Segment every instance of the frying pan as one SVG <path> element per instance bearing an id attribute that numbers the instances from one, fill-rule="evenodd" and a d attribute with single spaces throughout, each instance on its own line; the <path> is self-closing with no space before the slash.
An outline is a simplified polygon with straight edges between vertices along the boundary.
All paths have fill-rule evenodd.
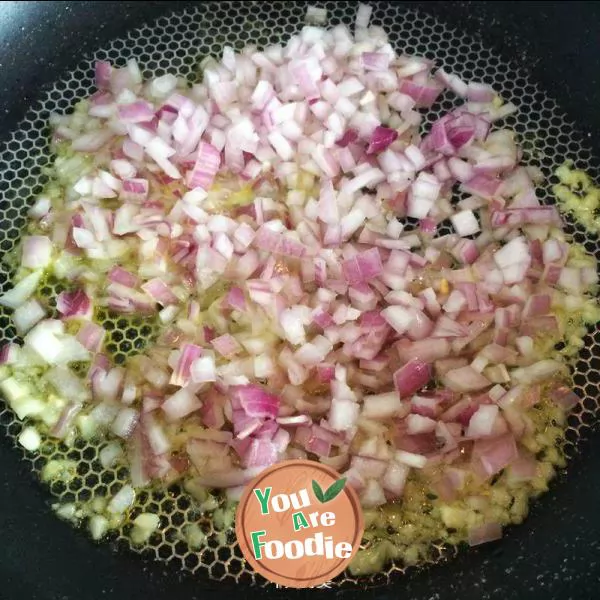
<path id="1" fill-rule="evenodd" d="M 57 520 L 49 508 L 50 494 L 31 474 L 31 464 L 21 460 L 10 436 L 12 419 L 7 411 L 1 412 L 0 461 L 3 473 L 0 496 L 0 600 L 97 600 L 101 598 L 153 599 L 204 598 L 227 594 L 252 597 L 266 594 L 275 598 L 336 596 L 443 600 L 447 598 L 476 599 L 571 598 L 596 599 L 600 585 L 600 471 L 595 464 L 600 451 L 600 430 L 590 426 L 598 397 L 598 335 L 593 336 L 584 353 L 582 391 L 589 409 L 576 424 L 580 435 L 569 448 L 573 457 L 567 471 L 554 480 L 550 492 L 535 503 L 524 525 L 510 528 L 502 541 L 459 553 L 457 557 L 428 568 L 411 570 L 403 575 L 382 575 L 365 584 L 355 584 L 336 590 L 264 590 L 182 573 L 177 560 L 164 563 L 120 549 L 119 544 L 93 544 L 86 536 Z M 406 2 L 398 3 L 374 3 L 388 30 L 410 22 L 442 25 L 436 46 L 455 56 L 455 70 L 470 69 L 468 61 L 482 46 L 496 67 L 490 74 L 504 73 L 504 81 L 545 134 L 544 141 L 556 150 L 583 160 L 595 172 L 600 151 L 600 85 L 600 39 L 596 34 L 600 21 L 600 4 L 583 2 Z M 16 152 L 28 148 L 26 140 L 41 124 L 32 120 L 25 136 L 10 136 L 20 128 L 29 107 L 44 98 L 54 82 L 80 77 L 80 61 L 146 23 L 153 30 L 155 19 L 186 12 L 186 19 L 174 18 L 173 23 L 187 22 L 187 27 L 205 27 L 208 37 L 225 17 L 231 28 L 260 7 L 256 4 L 246 5 L 205 2 L 4 2 L 0 4 L 0 134 L 7 145 L 0 156 L 0 210 L 2 239 L 11 240 L 14 217 L 7 207 L 20 202 L 7 183 L 21 164 Z M 286 28 L 285 16 L 299 8 L 277 1 L 264 10 L 283 15 L 274 26 Z M 329 13 L 352 15 L 354 3 L 326 2 Z M 431 42 L 425 34 L 422 40 L 404 40 L 413 50 L 431 52 Z M 89 72 L 74 88 L 84 91 Z M 455 50 L 452 45 L 464 32 L 467 36 Z M 554 123 L 552 114 L 567 115 Z M 549 99 L 555 99 L 560 110 Z"/>

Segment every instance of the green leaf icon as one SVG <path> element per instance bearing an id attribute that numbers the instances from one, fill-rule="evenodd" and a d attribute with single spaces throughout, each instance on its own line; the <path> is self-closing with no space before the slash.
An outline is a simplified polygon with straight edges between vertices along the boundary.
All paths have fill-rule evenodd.
<path id="1" fill-rule="evenodd" d="M 323 491 L 317 481 L 313 480 L 312 481 L 312 488 L 315 495 L 319 502 L 323 503 L 327 500 L 324 499 L 324 495 Z"/>
<path id="2" fill-rule="evenodd" d="M 324 498 L 324 503 L 332 500 L 343 490 L 346 480 L 346 476 L 336 481 L 325 491 Z"/>
<path id="3" fill-rule="evenodd" d="M 312 480 L 312 485 L 313 491 L 316 497 L 321 503 L 325 503 L 330 501 L 334 499 L 343 489 L 346 482 L 346 476 L 334 482 L 324 493 L 323 491 L 318 483 L 314 480 Z"/>

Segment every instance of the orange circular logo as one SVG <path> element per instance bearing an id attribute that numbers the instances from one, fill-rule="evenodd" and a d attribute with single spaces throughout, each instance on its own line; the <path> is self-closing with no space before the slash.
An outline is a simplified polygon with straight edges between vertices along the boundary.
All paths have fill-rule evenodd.
<path id="1" fill-rule="evenodd" d="M 238 542 L 245 557 L 255 570 L 267 579 L 281 585 L 298 588 L 313 587 L 331 580 L 345 569 L 359 548 L 364 529 L 364 520 L 359 500 L 355 492 L 337 472 L 322 464 L 307 460 L 291 460 L 274 465 L 260 473 L 245 489 L 236 513 L 236 531 Z"/>

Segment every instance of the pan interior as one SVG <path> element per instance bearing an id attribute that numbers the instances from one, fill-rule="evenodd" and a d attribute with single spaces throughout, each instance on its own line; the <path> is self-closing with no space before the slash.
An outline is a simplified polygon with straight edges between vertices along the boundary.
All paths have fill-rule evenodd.
<path id="1" fill-rule="evenodd" d="M 303 27 L 306 7 L 303 3 L 221 2 L 208 9 L 201 6 L 161 18 L 128 34 L 79 64 L 77 68 L 57 82 L 29 112 L 1 150 L 0 189 L 3 197 L 0 206 L 0 251 L 5 255 L 16 247 L 26 221 L 26 212 L 32 198 L 42 190 L 47 178 L 43 170 L 51 161 L 48 149 L 48 118 L 51 112 L 66 112 L 75 102 L 93 92 L 93 62 L 100 58 L 122 67 L 129 58 L 136 58 L 146 78 L 171 72 L 195 80 L 201 58 L 210 55 L 220 57 L 224 44 L 239 50 L 252 42 L 262 47 L 284 41 Z M 401 3 L 375 5 L 370 24 L 384 27 L 397 51 L 425 56 L 462 77 L 488 82 L 506 99 L 518 104 L 519 112 L 506 120 L 506 126 L 516 130 L 525 153 L 524 162 L 540 166 L 547 178 L 546 186 L 537 190 L 543 201 L 551 201 L 552 173 L 568 156 L 579 168 L 593 172 L 596 164 L 589 149 L 552 100 L 513 65 L 507 64 L 480 42 L 450 28 L 426 14 L 404 9 Z M 160 514 L 161 527 L 145 544 L 132 546 L 126 524 L 111 537 L 118 546 L 131 546 L 135 551 L 172 564 L 176 568 L 214 579 L 242 583 L 262 583 L 241 558 L 233 532 L 219 527 L 220 521 L 200 517 L 186 493 L 174 487 L 167 492 L 146 491 L 138 495 L 133 516 L 142 511 Z M 72 449 L 47 440 L 36 455 L 22 455 L 37 477 L 49 460 L 75 460 L 78 465 L 77 476 L 65 483 L 55 481 L 49 488 L 55 503 L 83 502 L 100 495 L 113 494 L 127 481 L 127 469 L 104 470 L 99 463 L 97 446 L 79 440 Z M 574 375 L 575 391 L 585 400 L 569 420 L 567 455 L 575 453 L 577 440 L 586 433 L 600 409 L 600 398 L 597 375 L 600 360 L 594 357 L 600 343 L 600 331 L 588 336 Z M 114 356 L 123 358 L 152 334 L 151 327 L 140 321 L 120 319 L 106 322 Z M 329 26 L 341 23 L 351 26 L 355 17 L 356 2 L 325 2 Z M 0 423 L 15 445 L 22 426 L 13 413 L 2 404 L 0 408 Z M 190 548 L 182 532 L 190 523 L 199 523 L 207 542 L 201 551 Z M 600 260 L 600 246 L 580 225 L 569 227 L 575 238 Z M 429 123 L 451 109 L 456 101 L 447 93 L 428 113 Z M 0 307 L 0 341 L 16 339 L 8 313 Z M 404 569 L 392 564 L 387 571 L 372 578 L 370 583 L 387 583 Z M 9 289 L 12 273 L 5 260 L 0 265 L 0 288 Z M 337 581 L 341 585 L 358 582 L 349 575 Z M 55 282 L 47 281 L 48 295 L 56 293 Z M 442 558 L 447 551 L 440 549 L 432 561 Z"/>

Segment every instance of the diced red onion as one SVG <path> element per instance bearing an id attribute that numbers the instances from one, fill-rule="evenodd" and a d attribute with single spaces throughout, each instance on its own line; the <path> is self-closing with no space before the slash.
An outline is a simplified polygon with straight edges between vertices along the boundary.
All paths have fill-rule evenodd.
<path id="1" fill-rule="evenodd" d="M 65 318 L 74 317 L 91 318 L 92 312 L 92 305 L 90 299 L 83 290 L 77 290 L 73 292 L 61 292 L 58 296 L 56 302 L 56 308 Z"/>
<path id="2" fill-rule="evenodd" d="M 410 396 L 418 391 L 428 383 L 431 377 L 431 366 L 416 357 L 395 372 L 393 376 L 395 386 L 401 398 Z"/>

